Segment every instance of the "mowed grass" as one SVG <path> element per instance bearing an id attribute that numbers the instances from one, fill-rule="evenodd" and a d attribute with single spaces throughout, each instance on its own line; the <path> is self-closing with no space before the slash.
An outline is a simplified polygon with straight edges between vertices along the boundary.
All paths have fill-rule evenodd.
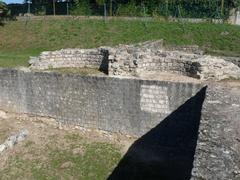
<path id="1" fill-rule="evenodd" d="M 25 154 L 22 152 L 13 156 L 9 157 L 7 165 L 0 171 L 1 179 L 7 180 L 18 179 L 56 180 L 61 179 L 77 179 L 90 180 L 94 179 L 99 180 L 105 180 L 110 174 L 121 158 L 121 154 L 118 148 L 111 144 L 99 142 L 91 143 L 86 143 L 80 136 L 76 136 L 77 139 L 69 139 L 67 138 L 74 135 L 66 135 L 62 141 L 64 141 L 64 145 L 59 145 L 59 143 L 55 142 L 56 138 L 54 136 L 49 143 L 42 147 L 38 147 L 33 141 L 28 141 L 24 144 L 22 148 Z M 75 153 L 74 150 L 78 150 Z"/>
<path id="2" fill-rule="evenodd" d="M 129 44 L 151 40 L 164 39 L 167 45 L 198 45 L 206 50 L 208 53 L 213 54 L 233 56 L 240 56 L 240 26 L 235 26 L 224 24 L 212 24 L 204 23 L 198 24 L 186 23 L 150 21 L 146 22 L 141 21 L 111 20 L 105 22 L 101 20 L 79 20 L 73 19 L 63 20 L 60 19 L 56 20 L 31 20 L 27 23 L 23 21 L 14 21 L 6 23 L 5 26 L 0 27 L 0 66 L 8 67 L 21 66 L 28 66 L 27 62 L 30 56 L 35 56 L 45 50 L 55 50 L 63 48 L 92 48 L 102 46 L 112 46 L 120 44 Z"/>
<path id="3" fill-rule="evenodd" d="M 57 135 L 49 136 L 49 142 L 44 144 L 39 145 L 39 142 L 28 140 L 22 144 L 18 144 L 18 150 L 13 155 L 9 155 L 7 163 L 0 169 L 0 179 L 5 180 L 13 180 L 11 179 L 19 180 L 26 179 L 49 180 L 68 179 L 97 180 L 105 180 L 110 175 L 114 168 L 120 160 L 122 156 L 118 147 L 113 144 L 102 142 L 89 142 L 83 137 L 73 133 L 68 133 L 60 139 Z"/>
<path id="4" fill-rule="evenodd" d="M 2 144 L 9 137 L 18 133 L 22 129 L 27 129 L 29 133 L 25 140 L 15 144 L 13 148 L 9 148 L 0 154 L 0 180 L 57 180 L 61 179 L 72 180 L 106 180 L 118 164 L 127 148 L 132 144 L 135 139 L 122 136 L 118 134 L 109 133 L 93 129 L 75 128 L 74 126 L 62 125 L 60 130 L 59 123 L 52 119 L 37 117 L 17 116 L 8 113 L 6 119 L 0 118 L 0 143 Z"/>

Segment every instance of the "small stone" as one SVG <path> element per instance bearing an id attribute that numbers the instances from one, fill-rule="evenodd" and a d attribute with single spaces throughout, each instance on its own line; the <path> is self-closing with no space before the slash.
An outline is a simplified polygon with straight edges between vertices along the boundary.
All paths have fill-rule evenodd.
<path id="1" fill-rule="evenodd" d="M 75 155 L 83 155 L 85 151 L 81 148 L 76 148 L 72 150 L 72 153 Z"/>
<path id="2" fill-rule="evenodd" d="M 70 161 L 66 161 L 68 162 L 64 162 L 60 167 L 62 169 L 70 168 L 73 167 L 74 164 Z"/>
<path id="3" fill-rule="evenodd" d="M 58 125 L 58 129 L 62 130 L 63 128 L 62 123 L 59 123 Z"/>
<path id="4" fill-rule="evenodd" d="M 1 153 L 7 148 L 5 144 L 1 144 L 0 147 L 0 153 Z"/>
<path id="5" fill-rule="evenodd" d="M 17 144 L 17 136 L 10 136 L 5 142 L 4 144 L 8 147 L 11 148 L 13 148 L 14 145 Z"/>
<path id="6" fill-rule="evenodd" d="M 7 116 L 6 112 L 0 110 L 0 118 L 5 119 L 7 118 Z"/>
<path id="7" fill-rule="evenodd" d="M 29 133 L 28 130 L 24 129 L 22 130 L 21 130 L 17 137 L 17 142 L 19 142 L 25 140 Z"/>

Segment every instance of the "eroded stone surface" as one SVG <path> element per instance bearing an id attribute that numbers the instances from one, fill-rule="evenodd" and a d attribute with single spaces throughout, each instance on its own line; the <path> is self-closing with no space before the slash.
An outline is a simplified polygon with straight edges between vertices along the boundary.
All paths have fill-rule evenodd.
<path id="1" fill-rule="evenodd" d="M 146 111 L 152 113 L 169 113 L 170 109 L 169 108 L 169 102 L 167 90 L 167 87 L 161 87 L 152 85 L 148 86 L 146 85 L 142 85 L 141 88 L 141 92 L 140 96 L 141 96 L 140 102 L 141 110 Z"/>
<path id="2" fill-rule="evenodd" d="M 152 72 L 166 72 L 178 74 L 204 80 L 220 80 L 229 78 L 240 79 L 240 73 L 239 60 L 235 58 L 216 57 L 203 55 L 203 52 L 197 47 L 189 47 L 181 48 L 179 47 L 164 49 L 162 40 L 158 41 L 141 43 L 133 45 L 120 45 L 116 47 L 102 47 L 94 49 L 64 49 L 59 51 L 47 52 L 42 52 L 38 58 L 34 57 L 33 56 L 29 62 L 32 69 L 43 69 L 69 67 L 89 67 L 98 68 L 106 72 L 111 76 L 141 76 L 141 74 Z"/>
<path id="3" fill-rule="evenodd" d="M 18 134 L 10 136 L 10 137 L 6 139 L 6 141 L 2 144 L 0 146 L 0 153 L 1 153 L 7 149 L 10 148 L 10 149 L 14 147 L 13 146 L 22 141 L 25 140 L 29 133 L 28 130 L 24 129 L 22 130 L 18 133 Z"/>
<path id="4" fill-rule="evenodd" d="M 39 57 L 31 57 L 29 64 L 31 64 L 31 68 L 34 69 L 41 69 L 39 70 L 55 68 L 72 67 L 81 67 L 79 68 L 86 67 L 93 68 L 98 67 L 102 69 L 103 70 L 107 70 L 107 65 L 108 67 L 107 61 L 108 53 L 109 52 L 104 49 L 100 48 L 96 49 L 64 49 L 56 51 L 46 51 L 41 53 Z"/>
<path id="5" fill-rule="evenodd" d="M 192 180 L 206 179 L 207 180 L 240 180 L 240 89 L 236 87 L 230 87 L 212 86 L 212 85 L 208 87 L 207 94 L 205 101 L 203 105 L 201 122 L 200 124 L 198 141 L 195 156 L 194 167 L 192 173 Z"/>

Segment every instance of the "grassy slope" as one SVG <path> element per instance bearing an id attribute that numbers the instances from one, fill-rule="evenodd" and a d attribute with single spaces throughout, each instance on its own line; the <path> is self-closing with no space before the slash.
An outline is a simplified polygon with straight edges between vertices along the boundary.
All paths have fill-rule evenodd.
<path id="1" fill-rule="evenodd" d="M 240 56 L 240 27 L 236 26 L 216 24 L 196 24 L 157 22 L 148 22 L 113 20 L 106 23 L 100 20 L 76 20 L 71 19 L 67 20 L 41 20 L 31 21 L 26 24 L 22 21 L 9 22 L 4 26 L 0 28 L 0 66 L 8 66 L 27 65 L 28 56 L 35 56 L 44 50 L 54 50 L 64 48 L 72 48 L 76 47 L 85 48 L 91 48 L 106 45 L 116 45 L 120 43 L 132 43 L 157 39 L 164 39 L 167 44 L 182 45 L 196 44 L 206 49 L 209 53 L 225 54 L 233 56 Z"/>

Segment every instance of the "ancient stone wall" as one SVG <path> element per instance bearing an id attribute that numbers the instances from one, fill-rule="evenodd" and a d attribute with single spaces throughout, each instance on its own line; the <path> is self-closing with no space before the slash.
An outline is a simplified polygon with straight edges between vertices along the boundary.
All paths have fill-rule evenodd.
<path id="1" fill-rule="evenodd" d="M 120 45 L 114 48 L 108 47 L 103 47 L 95 49 L 68 49 L 50 52 L 44 52 L 37 58 L 33 58 L 29 61 L 32 69 L 41 69 L 41 70 L 54 68 L 75 67 L 73 68 L 83 67 L 98 68 L 111 76 L 140 76 L 145 73 L 152 72 L 150 73 L 159 72 L 166 72 L 188 76 L 204 80 L 220 80 L 230 78 L 240 79 L 239 59 L 235 58 L 225 58 L 203 55 L 203 52 L 197 47 L 172 47 L 172 49 L 166 50 L 163 46 L 161 41 L 157 41 L 155 42 L 147 42 L 134 45 Z"/>
<path id="2" fill-rule="evenodd" d="M 206 99 L 203 105 L 202 114 L 199 130 L 199 134 L 195 156 L 194 167 L 192 173 L 192 180 L 197 180 L 201 179 L 208 180 L 236 180 L 240 179 L 240 87 L 229 87 L 209 85 L 207 89 Z"/>
<path id="3" fill-rule="evenodd" d="M 240 67 L 240 57 L 220 57 L 227 61 L 231 62 L 239 67 Z"/>
<path id="4" fill-rule="evenodd" d="M 62 122 L 75 124 L 86 127 L 103 129 L 108 131 L 117 132 L 138 136 L 142 135 L 156 125 L 170 113 L 192 96 L 203 86 L 199 84 L 167 82 L 131 79 L 125 79 L 106 77 L 93 77 L 52 73 L 26 72 L 15 70 L 10 70 L 2 69 L 0 72 L 0 108 L 7 110 L 16 112 L 33 114 L 52 117 Z"/>
<path id="5" fill-rule="evenodd" d="M 141 48 L 137 48 L 133 46 L 125 46 L 117 48 L 114 52 L 114 50 L 109 50 L 109 75 L 116 75 L 127 76 L 131 75 L 136 76 L 149 72 L 166 72 L 178 74 L 192 77 L 197 78 L 203 80 L 220 80 L 230 78 L 240 79 L 240 68 L 230 60 L 226 61 L 225 59 L 217 57 L 183 52 L 179 51 L 171 51 L 155 49 Z M 235 58 L 233 61 L 235 62 Z"/>
<path id="6" fill-rule="evenodd" d="M 188 177 L 192 172 L 192 180 L 206 179 L 207 180 L 237 180 L 240 176 L 240 148 L 239 144 L 240 140 L 240 87 L 226 87 L 222 85 L 216 84 L 209 85 L 206 89 L 203 84 L 182 83 L 146 80 L 121 78 L 86 76 L 54 73 L 38 72 L 25 72 L 20 70 L 8 69 L 0 69 L 0 109 L 7 111 L 45 116 L 51 117 L 56 119 L 60 122 L 78 125 L 89 128 L 97 128 L 113 132 L 117 132 L 137 136 L 142 136 L 130 149 L 130 155 L 136 153 L 141 163 L 146 166 L 146 172 L 151 162 L 155 165 L 158 171 L 153 171 L 162 173 L 163 177 Z M 143 173 L 142 168 L 142 164 L 139 171 Z M 132 157 L 128 155 L 125 157 Z"/>
<path id="7" fill-rule="evenodd" d="M 104 71 L 107 71 L 108 67 L 108 51 L 100 48 L 98 49 L 64 49 L 57 51 L 46 51 L 41 53 L 39 57 L 32 58 L 32 60 L 30 60 L 31 68 L 36 69 L 44 69 L 74 67 L 81 67 L 98 68 Z"/>

